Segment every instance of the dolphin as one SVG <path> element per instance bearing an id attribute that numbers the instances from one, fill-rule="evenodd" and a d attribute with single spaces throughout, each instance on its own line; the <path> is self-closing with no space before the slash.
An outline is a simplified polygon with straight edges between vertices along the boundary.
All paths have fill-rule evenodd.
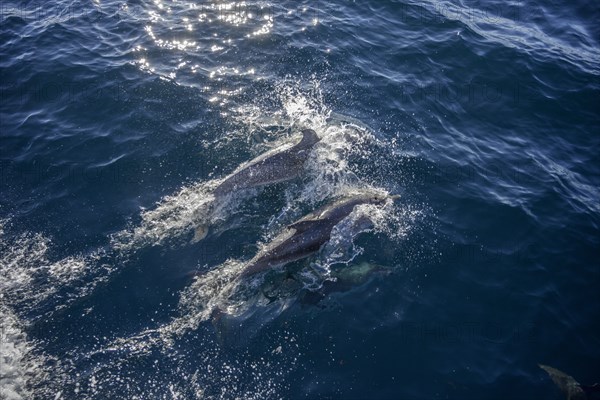
<path id="1" fill-rule="evenodd" d="M 298 260 L 305 258 L 315 253 L 330 239 L 333 228 L 353 211 L 356 206 L 363 204 L 384 204 L 388 198 L 395 199 L 400 196 L 385 196 L 373 194 L 361 194 L 344 198 L 324 206 L 290 225 L 267 246 L 265 250 L 256 255 L 248 264 L 240 274 L 240 278 L 249 276 Z"/>
<path id="2" fill-rule="evenodd" d="M 332 273 L 333 280 L 328 279 L 324 281 L 321 287 L 317 291 L 308 290 L 304 290 L 300 298 L 300 304 L 303 306 L 315 306 L 324 307 L 319 303 L 334 293 L 344 293 L 364 284 L 373 277 L 378 276 L 386 276 L 392 273 L 391 269 L 376 264 L 365 262 L 348 266 Z"/>
<path id="3" fill-rule="evenodd" d="M 600 393 L 600 385 L 596 383 L 590 386 L 582 385 L 572 377 L 557 369 L 545 365 L 539 364 L 539 367 L 546 371 L 552 380 L 566 396 L 567 400 L 586 400 L 594 398 L 594 393 Z"/>
<path id="4" fill-rule="evenodd" d="M 221 199 L 232 193 L 240 190 L 253 188 L 291 180 L 301 175 L 305 163 L 309 156 L 313 146 L 321 140 L 314 130 L 305 128 L 302 132 L 302 139 L 292 147 L 286 150 L 270 152 L 261 155 L 239 167 L 222 181 L 213 191 L 214 199 Z M 195 243 L 205 238 L 209 229 L 207 225 L 198 225 L 195 229 L 195 234 L 191 243 Z"/>
<path id="5" fill-rule="evenodd" d="M 297 144 L 288 149 L 268 156 L 262 155 L 258 157 L 239 168 L 230 175 L 214 190 L 213 194 L 218 198 L 238 190 L 252 188 L 287 181 L 298 177 L 301 173 L 312 148 L 320 139 L 313 129 L 306 129 L 302 131 L 303 138 Z"/>
<path id="6" fill-rule="evenodd" d="M 280 300 L 286 302 L 293 298 L 297 298 L 301 307 L 314 307 L 323 308 L 327 306 L 321 303 L 325 298 L 335 293 L 347 292 L 364 284 L 372 278 L 391 275 L 392 271 L 390 268 L 366 262 L 341 267 L 331 275 L 336 280 L 325 280 L 321 288 L 315 291 L 308 290 L 303 287 L 303 283 L 290 276 L 269 283 L 267 288 L 261 289 L 263 295 L 269 304 Z M 244 346 L 254 336 L 260 333 L 260 329 L 270 320 L 278 316 L 283 310 L 279 307 L 267 309 L 262 307 L 253 309 L 245 315 L 234 316 L 229 314 L 221 308 L 217 307 L 212 312 L 210 317 L 218 341 L 221 346 L 232 347 Z"/>

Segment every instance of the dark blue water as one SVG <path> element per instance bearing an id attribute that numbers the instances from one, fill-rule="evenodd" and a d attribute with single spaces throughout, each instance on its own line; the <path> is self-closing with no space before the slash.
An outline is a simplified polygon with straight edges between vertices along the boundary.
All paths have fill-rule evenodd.
<path id="1" fill-rule="evenodd" d="M 1 321 L 0 397 L 10 399 L 301 399 L 563 399 L 538 363 L 553 365 L 586 384 L 598 381 L 600 353 L 600 106 L 600 8 L 592 2 L 285 1 L 281 2 L 97 1 L 16 2 L 2 1 L 0 17 L 0 311 Z M 402 195 L 394 204 L 363 210 L 375 223 L 371 229 L 355 229 L 343 223 L 322 251 L 231 296 L 225 289 L 233 274 L 286 225 L 319 206 L 358 189 Z M 216 214 L 206 215 L 212 187 L 240 164 L 276 147 L 293 142 L 301 128 L 313 128 L 321 138 L 302 178 L 237 195 Z M 207 239 L 190 244 L 198 222 L 211 224 Z M 229 314 L 215 319 L 216 308 Z"/>

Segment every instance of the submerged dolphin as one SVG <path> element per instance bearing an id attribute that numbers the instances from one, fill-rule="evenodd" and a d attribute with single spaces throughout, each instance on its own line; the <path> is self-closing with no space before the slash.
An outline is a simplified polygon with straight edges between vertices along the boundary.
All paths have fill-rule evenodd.
<path id="1" fill-rule="evenodd" d="M 363 204 L 384 204 L 388 198 L 395 199 L 399 196 L 387 196 L 368 194 L 362 194 L 345 198 L 327 205 L 289 225 L 285 231 L 275 238 L 271 244 L 262 252 L 253 258 L 242 272 L 240 277 L 245 277 L 265 271 L 271 268 L 283 265 L 307 257 L 316 252 L 330 239 L 332 230 L 336 225 L 350 214 L 356 206 Z"/>
<path id="2" fill-rule="evenodd" d="M 299 176 L 308 157 L 312 148 L 320 139 L 316 133 L 311 129 L 306 129 L 302 131 L 303 136 L 300 142 L 288 149 L 268 156 L 263 155 L 256 158 L 234 172 L 223 181 L 214 191 L 215 197 L 221 197 L 237 190 L 252 188 L 285 181 L 293 179 Z"/>
<path id="3" fill-rule="evenodd" d="M 582 385 L 579 383 L 572 377 L 557 369 L 544 365 L 540 364 L 539 367 L 546 371 L 553 381 L 566 396 L 567 400 L 586 400 L 594 398 L 594 393 L 600 393 L 600 385 L 596 384 L 590 386 Z"/>
<path id="4" fill-rule="evenodd" d="M 304 290 L 300 298 L 300 304 L 317 306 L 322 301 L 334 293 L 340 293 L 347 292 L 355 288 L 364 284 L 373 277 L 377 275 L 384 276 L 388 275 L 392 273 L 391 269 L 371 263 L 364 262 L 346 267 L 345 266 L 337 271 L 333 271 L 332 275 L 335 279 L 329 279 L 325 280 L 320 288 L 316 291 L 308 290 Z"/>

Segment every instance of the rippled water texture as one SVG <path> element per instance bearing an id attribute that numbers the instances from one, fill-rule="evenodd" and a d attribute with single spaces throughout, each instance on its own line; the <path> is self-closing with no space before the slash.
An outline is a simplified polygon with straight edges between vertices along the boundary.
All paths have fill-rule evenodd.
<path id="1" fill-rule="evenodd" d="M 551 365 L 588 384 L 597 382 L 600 353 L 600 256 L 600 120 L 598 102 L 600 91 L 600 9 L 594 2 L 306 1 L 267 2 L 61 0 L 49 3 L 5 1 L 0 6 L 0 398 L 13 399 L 556 399 L 565 398 L 537 363 Z M 289 234 L 285 227 L 329 201 L 357 194 L 400 195 L 399 200 L 357 208 L 333 229 L 330 240 L 317 253 L 280 269 L 244 280 L 236 279 L 252 258 Z M 301 129 L 313 129 L 319 137 L 297 179 L 217 197 L 214 190 L 235 169 L 262 154 L 274 154 L 299 142 Z"/>

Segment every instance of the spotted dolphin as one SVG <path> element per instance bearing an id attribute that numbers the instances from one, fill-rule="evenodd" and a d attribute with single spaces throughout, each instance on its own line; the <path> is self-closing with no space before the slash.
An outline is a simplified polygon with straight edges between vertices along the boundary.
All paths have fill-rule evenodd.
<path id="1" fill-rule="evenodd" d="M 385 203 L 389 198 L 395 199 L 399 196 L 385 196 L 373 194 L 361 194 L 344 198 L 324 206 L 290 225 L 279 235 L 262 251 L 251 260 L 241 273 L 240 277 L 246 277 L 298 260 L 305 258 L 315 253 L 330 239 L 333 228 L 353 211 L 356 206 L 363 204 L 373 204 L 377 205 Z"/>
<path id="2" fill-rule="evenodd" d="M 303 167 L 310 154 L 312 147 L 321 140 L 316 133 L 311 129 L 306 129 L 302 131 L 303 138 L 297 144 L 290 148 L 267 156 L 262 155 L 244 165 L 239 168 L 226 178 L 213 192 L 216 197 L 221 197 L 238 190 L 252 188 L 287 181 L 296 178 L 302 173 Z"/>

